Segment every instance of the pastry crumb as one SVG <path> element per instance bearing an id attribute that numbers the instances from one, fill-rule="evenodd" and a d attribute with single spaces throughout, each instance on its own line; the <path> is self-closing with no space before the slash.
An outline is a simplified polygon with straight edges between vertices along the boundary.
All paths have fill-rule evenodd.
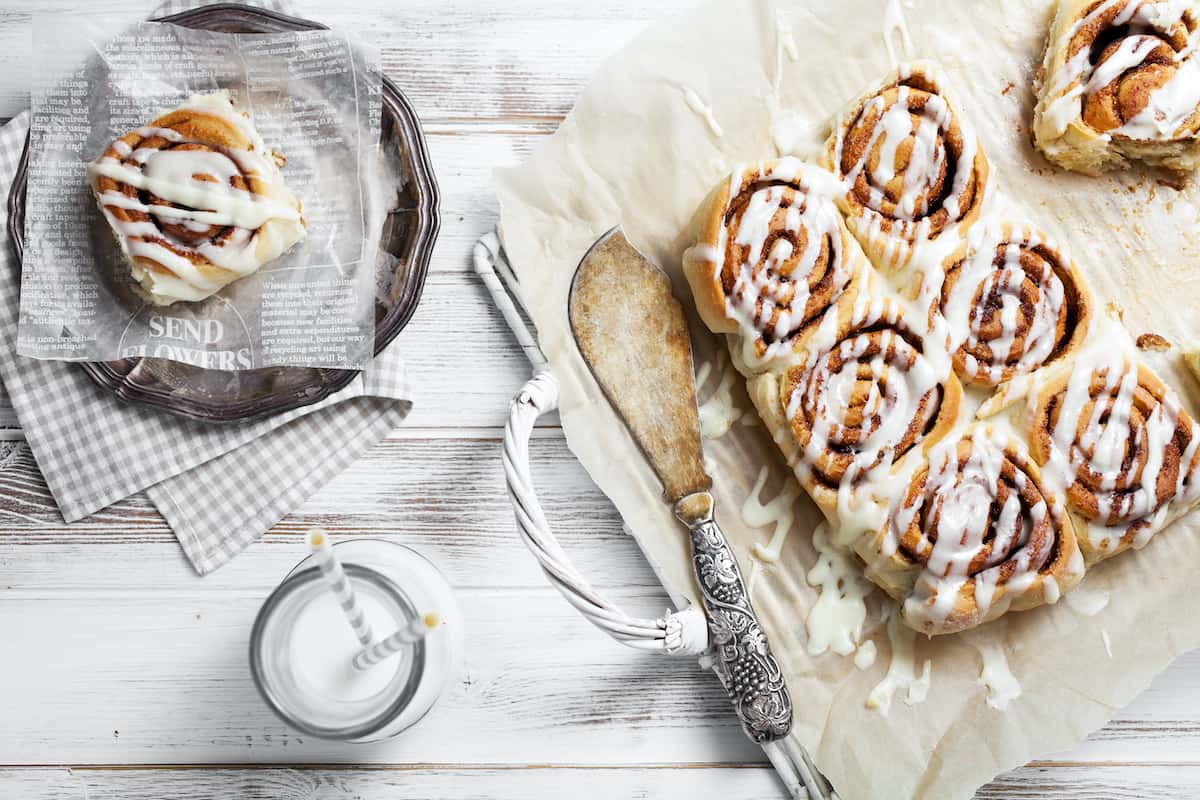
<path id="1" fill-rule="evenodd" d="M 1124 310 L 1118 303 L 1111 301 L 1106 304 L 1106 311 L 1108 315 L 1120 321 L 1123 321 L 1123 316 Z"/>
<path id="2" fill-rule="evenodd" d="M 1008 81 L 1000 93 L 1003 97 L 1007 95 L 1015 88 L 1015 83 Z"/>
<path id="3" fill-rule="evenodd" d="M 1172 345 L 1165 337 L 1155 333 L 1143 333 L 1136 338 L 1136 345 L 1139 350 L 1150 351 L 1165 351 L 1171 349 Z"/>

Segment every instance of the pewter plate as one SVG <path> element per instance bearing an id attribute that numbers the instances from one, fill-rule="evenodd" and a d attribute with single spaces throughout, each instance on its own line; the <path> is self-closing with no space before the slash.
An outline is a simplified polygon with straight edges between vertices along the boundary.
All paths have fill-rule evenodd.
<path id="1" fill-rule="evenodd" d="M 359 371 L 318 368 L 278 367 L 239 371 L 210 370 L 164 359 L 134 358 L 103 362 L 84 362 L 79 365 L 94 381 L 123 400 L 158 408 L 176 415 L 207 422 L 240 422 L 316 403 L 349 384 Z M 376 303 L 375 354 L 389 344 L 408 323 L 418 304 L 439 227 L 439 194 L 427 148 L 417 116 L 399 88 L 384 75 L 382 90 L 381 142 L 383 154 L 401 180 L 384 226 L 380 250 L 393 258 L 380 258 Z M 232 33 L 270 33 L 328 29 L 323 24 L 241 4 L 216 4 L 153 20 L 191 28 Z M 27 141 L 8 200 L 10 238 L 19 261 L 23 255 L 25 212 L 29 154 Z"/>

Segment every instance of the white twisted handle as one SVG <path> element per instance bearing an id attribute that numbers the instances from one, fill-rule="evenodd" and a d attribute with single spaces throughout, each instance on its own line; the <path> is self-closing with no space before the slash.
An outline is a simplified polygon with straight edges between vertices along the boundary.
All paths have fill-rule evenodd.
<path id="1" fill-rule="evenodd" d="M 529 442 L 537 417 L 557 408 L 558 384 L 549 372 L 539 372 L 523 387 L 514 400 L 504 434 L 503 461 L 508 491 L 522 539 L 536 558 L 550 581 L 570 603 L 595 625 L 623 644 L 638 649 L 676 655 L 698 655 L 708 648 L 708 629 L 704 613 L 694 606 L 679 612 L 670 612 L 658 619 L 635 618 L 624 613 L 593 588 L 572 563 L 551 532 L 533 488 L 529 460 Z"/>
<path id="2" fill-rule="evenodd" d="M 473 251 L 475 270 L 537 371 L 514 399 L 504 434 L 503 461 L 508 490 L 522 539 L 539 562 L 545 574 L 562 595 L 591 622 L 622 643 L 639 650 L 669 654 L 699 655 L 702 666 L 711 666 L 712 659 L 707 654 L 709 630 L 704 614 L 696 605 L 655 620 L 628 617 L 593 589 L 572 564 L 551 532 L 533 488 L 529 464 L 529 439 L 538 417 L 557 408 L 558 383 L 546 369 L 547 362 L 523 313 L 518 280 L 507 262 L 495 232 L 482 236 Z M 778 772 L 793 800 L 826 800 L 837 796 L 793 735 L 785 739 L 762 744 L 764 751 Z"/>

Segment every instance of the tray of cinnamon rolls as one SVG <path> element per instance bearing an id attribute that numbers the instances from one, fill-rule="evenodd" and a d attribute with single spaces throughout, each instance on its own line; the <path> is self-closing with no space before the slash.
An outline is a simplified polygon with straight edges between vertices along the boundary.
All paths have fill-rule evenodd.
<path id="1" fill-rule="evenodd" d="M 723 335 L 757 411 L 801 485 L 828 519 L 836 543 L 855 552 L 866 576 L 896 601 L 904 624 L 929 636 L 962 631 L 1010 613 L 1056 602 L 1077 585 L 1091 565 L 1109 558 L 1137 558 L 1136 550 L 1200 501 L 1200 431 L 1173 389 L 1156 374 L 1121 326 L 1117 309 L 1097 308 L 1087 285 L 1087 264 L 1079 264 L 996 188 L 985 152 L 936 63 L 914 60 L 867 89 L 832 122 L 830 136 L 816 159 L 781 157 L 740 166 L 714 189 L 698 211 L 698 240 L 684 255 L 684 271 L 706 327 Z M 1174 74 L 1195 70 L 1190 52 L 1163 54 L 1177 28 L 1189 43 L 1198 21 L 1191 10 L 1172 16 L 1170 4 L 1064 1 L 1050 36 L 1034 138 L 1052 160 L 1088 172 L 1138 160 L 1157 166 L 1193 165 L 1198 82 L 1171 84 Z M 1062 97 L 1071 97 L 1075 116 L 1067 120 Z M 1190 114 L 1177 110 L 1185 94 Z"/>

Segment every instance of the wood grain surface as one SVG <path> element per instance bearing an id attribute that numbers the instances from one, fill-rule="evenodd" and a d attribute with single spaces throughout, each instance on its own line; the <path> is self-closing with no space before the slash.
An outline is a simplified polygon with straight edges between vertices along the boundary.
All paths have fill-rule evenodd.
<path id="1" fill-rule="evenodd" d="M 516 164 L 558 125 L 598 62 L 654 20 L 686 8 L 692 1 L 552 0 L 377 2 L 361 0 L 299 0 L 295 6 L 306 16 L 354 30 L 381 47 L 384 65 L 421 113 L 443 194 L 443 226 L 422 305 L 400 340 L 418 396 L 408 423 L 228 566 L 201 580 L 190 571 L 166 525 L 143 497 L 129 498 L 77 524 L 64 525 L 26 447 L 0 443 L 0 796 L 28 800 L 274 799 L 497 798 L 604 797 L 776 798 L 782 790 L 760 752 L 741 735 L 712 676 L 690 661 L 672 661 L 627 651 L 587 625 L 549 586 L 516 537 L 500 469 L 500 433 L 510 398 L 529 375 L 528 365 L 470 270 L 470 245 L 497 220 L 489 173 L 494 167 Z M 302 555 L 302 531 L 317 524 L 336 536 L 378 535 L 413 545 L 435 558 L 457 587 L 469 624 L 466 669 L 430 718 L 398 741 L 358 747 L 308 740 L 278 723 L 255 695 L 244 660 L 250 622 L 265 595 Z M 1200 797 L 1200 652 L 1185 656 L 1115 720 L 1080 746 L 997 778 L 978 798 L 1071 800 Z M 668 602 L 618 517 L 566 448 L 555 417 L 536 431 L 532 459 L 541 500 L 565 547 L 595 583 L 638 612 L 658 616 Z M 36 11 L 97 12 L 150 7 L 111 0 L 0 0 L 0 118 L 16 114 L 28 104 L 31 15 Z"/>

